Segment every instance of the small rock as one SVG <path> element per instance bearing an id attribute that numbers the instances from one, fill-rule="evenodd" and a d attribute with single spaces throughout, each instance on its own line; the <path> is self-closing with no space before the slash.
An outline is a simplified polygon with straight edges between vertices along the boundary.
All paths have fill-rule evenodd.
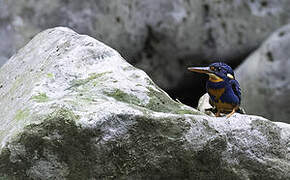
<path id="1" fill-rule="evenodd" d="M 210 95 L 209 97 L 208 93 L 206 93 L 199 99 L 198 104 L 198 105 L 197 109 L 202 112 L 214 117 L 215 116 L 213 112 L 210 111 L 210 109 L 214 108 L 210 105 L 209 101 L 210 99 Z"/>

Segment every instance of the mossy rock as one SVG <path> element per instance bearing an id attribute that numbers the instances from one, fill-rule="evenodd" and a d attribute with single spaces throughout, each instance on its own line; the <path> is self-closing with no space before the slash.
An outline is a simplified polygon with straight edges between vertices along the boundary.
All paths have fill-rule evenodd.
<path id="1" fill-rule="evenodd" d="M 100 42 L 90 37 L 78 34 L 66 28 L 54 28 L 43 32 L 38 35 L 14 56 L 0 71 L 0 120 L 1 124 L 0 131 L 0 178 L 5 179 L 290 179 L 289 171 L 290 167 L 289 156 L 290 126 L 283 123 L 274 123 L 261 117 L 244 115 L 236 113 L 229 119 L 222 117 L 218 118 L 208 116 L 194 109 L 172 99 L 150 79 L 146 73 L 130 65 L 114 50 Z"/>

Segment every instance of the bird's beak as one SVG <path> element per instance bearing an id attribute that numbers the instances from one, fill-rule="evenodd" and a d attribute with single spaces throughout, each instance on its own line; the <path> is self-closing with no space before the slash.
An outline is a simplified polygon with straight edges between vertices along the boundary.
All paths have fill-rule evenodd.
<path id="1" fill-rule="evenodd" d="M 202 73 L 207 73 L 205 74 L 211 73 L 211 71 L 209 67 L 188 67 L 188 70 L 193 72 Z"/>

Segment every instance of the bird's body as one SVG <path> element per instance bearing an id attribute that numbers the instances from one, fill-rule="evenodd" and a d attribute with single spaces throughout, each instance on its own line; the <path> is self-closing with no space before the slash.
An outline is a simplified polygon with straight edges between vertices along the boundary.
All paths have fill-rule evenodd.
<path id="1" fill-rule="evenodd" d="M 227 116 L 229 117 L 235 112 L 239 109 L 240 104 L 241 100 L 241 92 L 239 84 L 237 80 L 235 80 L 234 75 L 232 68 L 224 63 L 218 62 L 220 63 L 214 63 L 209 66 L 210 67 L 202 68 L 189 68 L 189 70 L 196 72 L 209 74 L 209 78 L 206 84 L 207 93 L 209 94 L 210 98 L 210 104 L 214 107 L 215 107 L 217 111 L 216 116 L 220 116 L 220 112 L 227 113 L 231 113 Z"/>
<path id="2" fill-rule="evenodd" d="M 235 107 L 240 104 L 240 99 L 238 95 L 236 95 L 234 91 L 232 86 L 234 82 L 230 82 L 233 81 L 237 81 L 235 80 L 226 80 L 219 82 L 213 82 L 209 80 L 206 82 L 207 92 L 210 96 L 210 103 L 215 107 L 223 112 L 227 112 L 230 111 L 230 113 L 233 109 Z"/>

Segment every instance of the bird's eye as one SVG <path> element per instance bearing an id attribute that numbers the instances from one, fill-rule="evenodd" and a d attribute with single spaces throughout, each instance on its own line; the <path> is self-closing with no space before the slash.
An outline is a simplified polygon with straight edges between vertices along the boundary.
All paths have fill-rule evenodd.
<path id="1" fill-rule="evenodd" d="M 220 71 L 221 71 L 221 67 L 218 67 L 217 70 Z"/>

